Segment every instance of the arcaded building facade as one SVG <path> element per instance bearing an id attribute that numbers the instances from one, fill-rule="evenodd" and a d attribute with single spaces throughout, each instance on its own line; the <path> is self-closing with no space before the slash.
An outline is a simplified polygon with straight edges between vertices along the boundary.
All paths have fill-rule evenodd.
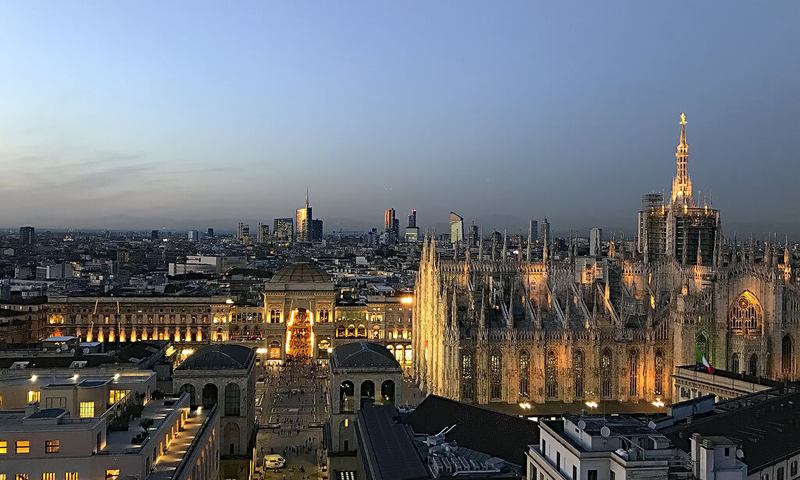
<path id="1" fill-rule="evenodd" d="M 414 377 L 427 392 L 476 403 L 616 400 L 633 401 L 673 400 L 670 376 L 674 366 L 692 364 L 703 355 L 717 368 L 782 379 L 797 379 L 795 345 L 800 334 L 800 295 L 792 269 L 793 250 L 771 238 L 762 249 L 751 242 L 745 246 L 723 236 L 720 212 L 692 198 L 684 115 L 682 119 L 676 176 L 670 201 L 663 205 L 650 204 L 640 214 L 639 238 L 630 243 L 610 241 L 608 255 L 592 257 L 577 256 L 575 243 L 570 242 L 566 259 L 553 259 L 551 239 L 545 239 L 542 260 L 531 258 L 529 234 L 527 255 L 509 256 L 505 247 L 484 249 L 482 244 L 459 255 L 438 253 L 433 239 L 425 242 L 416 282 L 412 340 Z"/>

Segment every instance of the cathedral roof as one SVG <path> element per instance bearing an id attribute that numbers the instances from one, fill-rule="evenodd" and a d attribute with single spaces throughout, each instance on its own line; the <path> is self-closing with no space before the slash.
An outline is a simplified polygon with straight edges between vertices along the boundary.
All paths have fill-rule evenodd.
<path id="1" fill-rule="evenodd" d="M 309 262 L 298 262 L 287 266 L 277 272 L 270 281 L 272 283 L 324 283 L 330 282 L 330 278 L 327 273 L 314 264 Z"/>

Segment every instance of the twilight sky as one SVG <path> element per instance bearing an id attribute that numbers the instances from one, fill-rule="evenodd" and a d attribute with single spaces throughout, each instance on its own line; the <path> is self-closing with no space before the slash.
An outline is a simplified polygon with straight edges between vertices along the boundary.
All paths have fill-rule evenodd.
<path id="1" fill-rule="evenodd" d="M 547 216 L 557 232 L 596 226 L 633 232 L 642 193 L 670 188 L 679 133 L 678 114 L 686 110 L 689 166 L 697 199 L 710 190 L 727 234 L 774 231 L 800 235 L 798 180 L 800 176 L 800 2 L 709 1 L 673 2 L 403 1 L 236 2 L 202 1 L 3 1 L 0 14 L 0 227 L 155 228 L 234 228 L 237 221 L 270 221 L 301 206 L 308 186 L 315 216 L 325 220 L 325 231 L 381 227 L 384 208 L 395 207 L 404 227 L 407 210 L 417 208 L 420 226 L 443 228 L 450 210 L 489 229 L 524 230 L 526 218 Z"/>

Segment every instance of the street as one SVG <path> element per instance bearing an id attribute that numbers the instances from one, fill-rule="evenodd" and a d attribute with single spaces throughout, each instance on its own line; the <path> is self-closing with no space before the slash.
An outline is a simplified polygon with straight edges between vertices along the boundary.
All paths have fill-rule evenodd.
<path id="1" fill-rule="evenodd" d="M 264 382 L 258 382 L 256 389 L 256 403 L 261 427 L 258 434 L 256 446 L 259 453 L 258 465 L 262 465 L 264 455 L 272 453 L 279 454 L 286 459 L 286 466 L 281 469 L 265 471 L 263 478 L 270 480 L 314 480 L 327 477 L 324 473 L 320 476 L 320 465 L 325 463 L 321 448 L 323 425 L 327 415 L 328 370 L 311 364 L 299 363 L 288 363 L 283 366 L 260 367 L 259 376 L 264 378 Z"/>

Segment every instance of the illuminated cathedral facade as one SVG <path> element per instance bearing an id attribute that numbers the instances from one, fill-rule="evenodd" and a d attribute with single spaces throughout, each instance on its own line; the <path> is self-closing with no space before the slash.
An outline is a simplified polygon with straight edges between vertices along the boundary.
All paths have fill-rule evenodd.
<path id="1" fill-rule="evenodd" d="M 646 195 L 639 216 L 639 228 L 635 242 L 609 242 L 608 256 L 578 256 L 576 245 L 570 241 L 566 257 L 555 259 L 553 239 L 545 239 L 541 260 L 531 258 L 532 237 L 529 232 L 527 254 L 509 255 L 504 242 L 501 249 L 467 248 L 463 255 L 438 252 L 433 238 L 425 242 L 416 282 L 412 335 L 414 377 L 425 392 L 476 403 L 627 401 L 681 401 L 682 394 L 672 391 L 670 376 L 676 366 L 693 364 L 704 355 L 716 368 L 779 379 L 795 379 L 799 376 L 793 348 L 800 334 L 800 294 L 792 269 L 792 253 L 787 242 L 781 245 L 771 236 L 763 248 L 724 239 L 719 211 L 692 197 L 685 115 L 681 115 L 681 131 L 677 154 L 677 172 L 668 202 L 657 194 Z"/>

